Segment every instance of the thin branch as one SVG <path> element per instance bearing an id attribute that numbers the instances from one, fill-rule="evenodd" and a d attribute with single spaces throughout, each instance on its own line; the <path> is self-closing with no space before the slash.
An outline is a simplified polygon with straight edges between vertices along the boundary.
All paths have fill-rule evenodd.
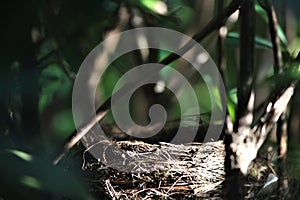
<path id="1" fill-rule="evenodd" d="M 267 0 L 266 3 L 267 4 L 264 8 L 266 11 L 268 16 L 269 24 L 269 31 L 271 36 L 271 40 L 273 47 L 274 66 L 274 70 L 275 74 L 278 74 L 283 72 L 283 64 L 281 48 L 280 39 L 278 36 L 277 32 L 278 28 L 278 22 L 275 10 L 271 0 Z"/>
<path id="2" fill-rule="evenodd" d="M 220 25 L 217 39 L 217 63 L 220 75 L 226 87 L 225 73 L 226 67 L 226 59 L 224 49 L 224 40 L 227 34 L 227 27 L 225 21 Z M 228 116 L 228 112 L 226 108 L 227 107 L 226 102 L 225 100 L 223 103 L 222 101 L 222 109 L 226 110 L 226 116 L 227 120 L 224 127 L 223 126 L 222 134 L 221 134 L 219 139 L 221 139 L 224 137 L 224 133 L 226 129 L 228 132 L 228 126 L 230 126 L 232 123 L 231 119 Z M 224 0 L 215 0 L 215 5 L 216 15 L 220 13 L 222 10 L 224 6 Z M 224 84 L 220 82 L 219 84 Z"/>
<path id="3" fill-rule="evenodd" d="M 267 0 L 268 7 L 267 11 L 269 20 L 269 29 L 273 46 L 274 66 L 274 70 L 275 74 L 278 74 L 283 72 L 283 64 L 281 48 L 280 40 L 277 33 L 278 27 L 277 18 L 275 10 L 271 0 Z M 280 158 L 284 160 L 287 150 L 287 115 L 285 111 L 284 111 L 280 117 L 277 124 L 276 134 L 277 138 L 278 148 L 278 154 Z"/>
<path id="4" fill-rule="evenodd" d="M 70 81 L 71 82 L 73 83 L 76 77 L 76 75 L 71 69 L 71 67 L 69 63 L 64 59 L 60 50 L 57 44 L 51 46 L 53 46 L 53 49 L 46 54 L 38 58 L 37 59 L 38 63 L 42 65 L 41 69 L 42 68 L 46 67 L 49 65 L 55 63 L 59 65 L 63 70 L 66 75 Z M 54 60 L 56 61 L 53 61 Z"/>
<path id="5" fill-rule="evenodd" d="M 95 117 L 91 119 L 85 124 L 84 124 L 80 130 L 76 131 L 66 140 L 64 145 L 58 152 L 53 160 L 53 164 L 57 164 L 65 154 L 67 152 L 83 137 L 89 132 L 94 125 L 104 118 L 107 112 L 110 108 L 113 102 L 111 103 L 112 97 L 110 97 L 97 109 Z M 202 31 L 197 34 L 193 36 L 193 39 L 198 42 L 200 41 L 212 32 L 217 29 L 218 29 L 225 19 L 227 18 L 238 9 L 241 0 L 233 0 L 230 5 L 223 9 L 221 13 L 210 21 L 203 29 Z M 167 65 L 181 57 L 179 56 L 184 54 L 193 47 L 194 43 L 193 41 L 190 41 L 175 53 L 172 53 L 159 63 L 163 65 Z M 151 75 L 155 75 L 156 69 L 155 69 L 146 74 L 149 77 L 140 77 L 136 82 L 128 83 L 126 84 L 113 95 L 114 96 L 122 97 L 135 85 L 143 80 L 151 78 Z M 114 99 L 120 99 L 119 97 Z"/>
<path id="6" fill-rule="evenodd" d="M 278 22 L 274 6 L 272 0 L 267 0 L 263 6 L 268 16 L 269 26 L 269 30 L 271 38 L 272 46 L 273 46 L 274 68 L 274 73 L 277 75 L 283 72 L 283 62 L 281 48 L 280 39 L 278 35 Z M 285 111 L 284 111 L 278 120 L 276 132 L 278 147 L 278 154 L 280 158 L 284 160 L 287 150 L 287 115 Z M 263 2 L 260 3 L 263 4 Z"/>
<path id="7" fill-rule="evenodd" d="M 226 34 L 223 33 L 223 30 L 228 28 L 225 26 L 225 22 L 224 22 L 220 25 L 217 41 L 217 63 L 219 70 L 220 73 L 223 80 L 226 80 L 224 79 L 225 65 L 224 46 L 224 39 L 226 35 Z M 216 15 L 220 13 L 222 10 L 224 6 L 224 0 L 216 0 L 215 3 L 216 11 Z"/>
<path id="8" fill-rule="evenodd" d="M 256 150 L 257 152 L 266 139 L 268 135 L 273 127 L 274 123 L 276 123 L 281 115 L 285 110 L 294 92 L 295 87 L 297 83 L 297 82 L 293 81 L 276 96 L 274 96 L 273 100 L 271 100 L 266 108 L 264 113 L 257 124 L 253 129 L 254 134 L 258 137 L 256 145 Z"/>
<path id="9" fill-rule="evenodd" d="M 63 58 L 62 53 L 58 50 L 56 50 L 57 60 L 58 58 L 58 63 L 62 68 L 65 73 L 70 81 L 71 82 L 73 83 L 74 82 L 76 78 L 76 74 L 71 70 L 71 67 L 69 63 Z"/>

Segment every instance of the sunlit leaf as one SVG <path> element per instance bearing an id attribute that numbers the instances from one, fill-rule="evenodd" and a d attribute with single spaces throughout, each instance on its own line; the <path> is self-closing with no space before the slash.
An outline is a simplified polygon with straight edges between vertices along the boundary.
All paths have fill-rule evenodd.
<path id="1" fill-rule="evenodd" d="M 40 181 L 35 178 L 35 177 L 25 175 L 21 177 L 20 182 L 25 185 L 32 188 L 37 189 L 42 189 Z"/>
<path id="2" fill-rule="evenodd" d="M 159 22 L 160 26 L 164 26 L 170 22 L 177 25 L 180 25 L 181 20 L 177 14 L 179 9 L 178 8 L 174 9 L 172 9 L 169 13 L 168 6 L 164 1 L 158 0 L 143 0 L 139 1 L 133 0 L 127 0 L 126 2 L 132 6 L 136 7 L 153 16 L 156 22 Z"/>
<path id="3" fill-rule="evenodd" d="M 8 149 L 7 152 L 11 153 L 24 160 L 29 162 L 33 160 L 33 157 L 29 154 L 25 152 L 19 150 L 13 149 Z"/>
<path id="4" fill-rule="evenodd" d="M 283 44 L 284 44 L 284 48 L 286 46 L 288 42 L 287 43 L 287 39 L 283 30 L 281 27 L 281 26 L 278 25 L 278 31 L 277 29 L 278 33 L 277 32 L 278 36 Z"/>
<path id="5" fill-rule="evenodd" d="M 300 37 L 295 37 L 290 43 L 288 47 L 288 49 L 291 54 L 292 55 L 287 55 L 289 56 L 296 57 L 297 55 L 300 51 Z"/>
<path id="6" fill-rule="evenodd" d="M 156 5 L 161 1 L 159 0 L 141 0 L 141 3 L 146 7 L 152 10 L 154 10 Z"/>
<path id="7" fill-rule="evenodd" d="M 233 89 L 231 89 L 228 93 L 227 98 L 226 96 L 227 102 L 227 108 L 229 115 L 233 122 L 235 121 L 235 111 L 237 103 L 237 89 L 235 88 Z"/>
<path id="8" fill-rule="evenodd" d="M 217 107 L 221 110 L 223 109 L 221 101 L 221 97 L 220 94 L 219 89 L 218 87 L 214 87 L 212 91 L 213 93 L 212 95 L 211 93 L 213 101 L 216 103 Z"/>
<path id="9" fill-rule="evenodd" d="M 229 96 L 233 103 L 236 104 L 237 104 L 238 99 L 237 98 L 237 89 L 235 88 L 231 89 L 229 92 Z"/>

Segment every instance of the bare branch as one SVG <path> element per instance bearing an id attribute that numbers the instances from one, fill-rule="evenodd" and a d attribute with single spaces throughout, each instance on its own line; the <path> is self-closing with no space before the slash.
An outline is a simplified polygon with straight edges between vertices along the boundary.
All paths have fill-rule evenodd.
<path id="1" fill-rule="evenodd" d="M 61 52 L 58 50 L 56 50 L 56 54 L 58 59 L 58 63 L 62 68 L 65 73 L 70 81 L 73 83 L 75 81 L 76 75 L 71 69 L 71 67 L 69 63 L 65 60 L 64 59 Z"/>
<path id="2" fill-rule="evenodd" d="M 273 4 L 271 0 L 266 0 L 264 3 L 266 4 L 261 6 L 265 9 L 265 10 L 268 16 L 269 24 L 269 30 L 273 47 L 274 66 L 274 70 L 275 74 L 281 73 L 283 70 L 283 62 L 282 57 L 280 40 L 277 33 L 278 27 L 278 22 L 275 10 Z"/>
<path id="3" fill-rule="evenodd" d="M 220 25 L 219 30 L 217 41 L 217 50 L 216 48 L 217 54 L 217 63 L 219 71 L 223 80 L 225 80 L 224 74 L 225 70 L 225 64 L 224 47 L 224 39 L 226 35 L 226 34 L 223 33 L 224 28 L 225 29 L 227 30 L 227 26 L 226 28 L 224 21 L 223 24 Z M 218 0 L 214 2 L 216 3 L 215 4 L 216 14 L 220 14 L 218 13 L 221 12 L 224 6 L 224 0 Z"/>
<path id="4" fill-rule="evenodd" d="M 271 40 L 273 45 L 274 67 L 274 74 L 278 74 L 283 72 L 283 64 L 281 48 L 280 40 L 277 33 L 278 27 L 277 18 L 275 10 L 271 0 L 267 0 L 267 7 L 266 11 L 268 15 L 269 21 L 269 31 L 271 36 Z M 286 154 L 287 148 L 287 115 L 285 111 L 284 111 L 280 117 L 277 124 L 276 134 L 277 138 L 278 148 L 278 153 L 279 157 L 283 158 Z"/>
<path id="5" fill-rule="evenodd" d="M 272 0 L 267 0 L 264 2 L 260 2 L 260 3 L 265 10 L 268 16 L 269 26 L 269 30 L 273 47 L 274 67 L 274 74 L 278 75 L 279 74 L 283 72 L 283 64 L 281 48 L 280 40 L 278 34 L 278 22 L 274 6 Z M 287 146 L 287 115 L 285 111 L 284 111 L 278 120 L 276 132 L 278 147 L 278 153 L 279 157 L 284 159 L 285 154 L 286 156 Z"/>
<path id="6" fill-rule="evenodd" d="M 294 92 L 296 82 L 293 82 L 286 88 L 277 96 L 269 103 L 263 115 L 257 125 L 253 128 L 253 132 L 258 136 L 256 147 L 257 152 L 266 139 L 270 131 L 273 127 L 274 123 L 276 123 L 278 120 L 280 116 L 285 110 Z"/>

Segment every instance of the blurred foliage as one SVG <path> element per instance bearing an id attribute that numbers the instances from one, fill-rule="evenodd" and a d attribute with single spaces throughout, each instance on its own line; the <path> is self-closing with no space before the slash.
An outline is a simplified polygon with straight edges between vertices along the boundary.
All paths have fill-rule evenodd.
<path id="1" fill-rule="evenodd" d="M 256 13 L 258 13 L 261 18 L 266 24 L 267 26 L 268 21 L 268 17 L 266 12 L 264 8 L 261 7 L 263 6 L 259 5 L 265 3 L 263 2 L 261 3 L 256 3 L 255 5 L 255 9 Z M 282 43 L 282 48 L 286 48 L 287 42 L 287 40 L 284 32 L 279 23 L 278 26 L 277 32 L 278 36 L 280 39 Z"/>
<path id="2" fill-rule="evenodd" d="M 1 162 L 0 171 L 1 175 L 0 186 L 1 184 L 0 191 L 1 198 L 8 199 L 21 199 L 25 198 L 34 199 L 49 199 L 60 196 L 73 199 L 84 199 L 88 198 L 88 195 L 80 177 L 73 172 L 67 171 L 59 167 L 55 167 L 47 158 L 34 156 L 16 149 L 5 149 L 0 151 Z"/>
<path id="3" fill-rule="evenodd" d="M 54 194 L 74 199 L 87 199 L 86 190 L 77 176 L 51 164 L 45 157 L 65 140 L 75 128 L 72 116 L 72 87 L 75 76 L 82 62 L 89 52 L 105 38 L 107 33 L 117 28 L 121 31 L 140 26 L 153 26 L 170 28 L 190 35 L 198 31 L 212 14 L 213 1 L 153 0 L 90 0 L 86 1 L 74 0 L 45 0 L 41 1 L 31 0 L 22 2 L 13 0 L 1 4 L 0 13 L 1 17 L 0 86 L 2 93 L 0 100 L 0 143 L 1 147 L 0 184 L 0 199 L 19 199 L 23 198 L 44 199 L 46 195 L 52 198 Z M 255 8 L 258 18 L 263 26 L 256 28 L 265 34 L 257 35 L 255 39 L 255 45 L 262 56 L 256 61 L 257 67 L 257 75 L 263 74 L 263 81 L 258 83 L 257 89 L 262 84 L 284 84 L 288 80 L 300 80 L 299 67 L 297 56 L 300 50 L 300 30 L 299 1 L 288 0 L 284 8 L 289 15 L 285 15 L 279 12 L 279 21 L 284 23 L 279 24 L 278 33 L 282 46 L 286 73 L 275 76 L 272 70 L 272 56 L 266 57 L 264 53 L 272 51 L 272 44 L 269 38 L 267 26 L 268 22 L 266 12 L 257 2 Z M 237 102 L 237 81 L 239 37 L 238 20 L 230 24 L 225 40 L 225 53 L 227 69 L 224 76 L 227 92 L 227 107 L 230 117 L 235 121 L 235 110 Z M 158 95 L 144 87 L 138 91 L 131 103 L 135 119 L 141 123 L 148 123 L 148 107 L 155 103 L 165 104 L 170 119 L 180 117 L 180 108 L 172 93 L 166 90 L 163 95 Z M 96 106 L 111 96 L 114 86 L 120 77 L 134 66 L 142 64 L 137 61 L 138 52 L 132 52 L 121 57 L 112 63 L 106 71 L 99 85 Z M 221 109 L 221 102 L 211 109 L 211 98 L 220 100 L 220 93 L 215 89 L 211 97 L 202 77 L 192 75 L 194 89 L 197 93 L 201 113 L 209 113 L 213 109 Z M 214 41 L 217 33 L 201 42 L 215 61 L 217 57 Z M 178 60 L 168 66 L 181 71 L 188 71 L 189 66 Z M 120 8 L 125 8 L 129 18 L 125 25 L 120 26 L 121 15 Z M 160 72 L 158 79 L 172 79 L 172 73 L 166 68 Z M 165 51 L 157 51 L 155 63 L 164 58 L 170 53 Z M 295 113 L 296 119 L 291 117 L 300 128 L 299 113 Z M 134 17 L 141 19 L 141 25 L 135 25 L 132 21 Z M 113 118 L 108 115 L 105 122 L 113 123 Z M 261 93 L 259 97 L 268 98 L 269 94 Z M 295 163 L 300 163 L 300 159 L 294 156 Z M 293 134 L 299 134 L 299 130 L 293 130 Z M 188 104 L 189 98 L 185 97 L 184 101 Z M 295 26 L 290 26 L 289 22 L 294 22 Z M 296 109 L 300 102 L 295 101 Z M 282 1 L 274 3 L 281 5 Z M 283 9 L 277 5 L 276 9 Z M 269 73 L 264 74 L 263 69 Z M 208 120 L 206 115 L 203 120 Z"/>

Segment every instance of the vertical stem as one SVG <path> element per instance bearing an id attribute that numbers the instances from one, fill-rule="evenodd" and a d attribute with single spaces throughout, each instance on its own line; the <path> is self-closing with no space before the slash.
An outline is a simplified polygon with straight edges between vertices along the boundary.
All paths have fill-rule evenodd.
<path id="1" fill-rule="evenodd" d="M 225 22 L 224 22 L 220 25 L 219 29 L 217 41 L 217 63 L 219 71 L 223 80 L 224 80 L 225 63 L 224 50 L 224 39 L 225 35 L 223 35 L 221 29 L 225 24 Z M 224 0 L 216 0 L 215 2 L 215 6 L 216 14 L 214 15 L 218 15 L 222 10 L 224 5 Z"/>
<path id="2" fill-rule="evenodd" d="M 274 73 L 277 74 L 281 73 L 283 70 L 283 64 L 282 57 L 280 40 L 277 33 L 278 27 L 278 25 L 276 13 L 273 5 L 272 4 L 271 0 L 268 0 L 267 3 L 268 4 L 266 9 L 267 11 L 269 22 L 269 30 L 273 47 L 274 68 Z"/>
<path id="3" fill-rule="evenodd" d="M 278 172 L 279 176 L 278 187 L 278 198 L 282 198 L 288 186 L 288 182 L 285 179 L 286 174 L 285 165 L 285 158 L 287 150 L 287 116 L 286 111 L 283 111 L 277 123 L 276 135 L 277 139 L 278 149 Z M 278 22 L 275 10 L 273 5 L 272 0 L 267 0 L 266 3 L 267 3 L 266 10 L 268 16 L 269 22 L 269 30 L 273 46 L 274 68 L 274 74 L 278 74 L 283 72 L 283 64 L 281 48 L 280 40 L 277 33 L 278 27 Z"/>
<path id="4" fill-rule="evenodd" d="M 233 142 L 231 134 L 226 134 L 225 137 L 224 141 L 225 145 L 225 153 L 226 151 L 224 167 L 225 165 L 225 176 L 224 195 L 224 199 L 229 200 L 239 200 L 244 198 L 244 179 L 243 175 L 239 169 L 233 169 L 232 166 L 232 156 L 235 157 L 235 153 L 231 150 L 230 144 Z"/>
<path id="5" fill-rule="evenodd" d="M 226 22 L 224 19 L 223 23 L 220 24 L 218 31 L 217 43 L 217 47 L 216 52 L 217 50 L 217 64 L 219 72 L 221 76 L 223 82 L 226 88 L 225 76 L 226 64 L 226 60 L 224 52 L 224 40 L 226 36 L 227 32 Z M 215 0 L 215 16 L 219 15 L 221 13 L 224 6 L 224 0 Z M 226 130 L 227 124 L 224 126 L 223 127 L 222 133 L 219 138 L 219 139 L 223 139 L 224 138 L 224 134 Z M 225 110 L 226 110 L 226 116 L 227 118 L 228 114 L 226 107 L 226 101 L 222 102 L 222 109 Z M 219 87 L 221 84 L 221 82 L 218 84 L 220 84 Z"/>
<path id="6" fill-rule="evenodd" d="M 241 22 L 240 31 L 240 64 L 239 69 L 238 94 L 238 102 L 237 107 L 236 114 L 235 133 L 240 125 L 240 119 L 248 114 L 249 111 L 247 106 L 248 106 L 249 101 L 252 89 L 253 78 L 254 68 L 254 39 L 255 27 L 254 0 L 248 0 L 246 1 L 242 1 L 240 13 L 240 24 Z"/>
<path id="7" fill-rule="evenodd" d="M 241 2 L 240 15 L 240 64 L 239 69 L 238 96 L 238 102 L 236 110 L 236 118 L 233 133 L 227 134 L 225 140 L 225 148 L 226 152 L 225 161 L 225 170 L 226 174 L 225 187 L 225 199 L 244 199 L 244 185 L 245 177 L 241 170 L 242 163 L 238 163 L 247 160 L 240 157 L 248 154 L 236 154 L 237 149 L 232 148 L 231 144 L 240 145 L 239 142 L 241 138 L 247 138 L 251 131 L 252 116 L 254 100 L 251 96 L 254 73 L 254 43 L 255 23 L 254 0 L 246 0 Z M 246 144 L 247 139 L 243 140 Z"/>

